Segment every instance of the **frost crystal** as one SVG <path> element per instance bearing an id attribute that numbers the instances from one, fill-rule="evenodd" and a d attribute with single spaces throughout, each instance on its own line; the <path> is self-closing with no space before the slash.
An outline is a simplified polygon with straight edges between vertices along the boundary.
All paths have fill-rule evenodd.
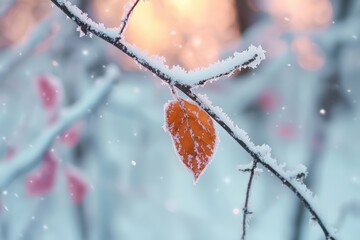
<path id="1" fill-rule="evenodd" d="M 76 31 L 80 33 L 80 38 L 86 35 L 82 30 L 80 26 L 78 26 L 76 30 Z"/>

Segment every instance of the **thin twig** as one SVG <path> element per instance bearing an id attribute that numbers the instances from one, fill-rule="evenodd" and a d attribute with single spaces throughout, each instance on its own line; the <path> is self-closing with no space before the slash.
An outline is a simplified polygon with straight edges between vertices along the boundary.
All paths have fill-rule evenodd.
<path id="1" fill-rule="evenodd" d="M 206 82 L 226 76 L 232 73 L 235 70 L 233 70 L 229 71 L 223 72 L 217 75 L 213 76 L 210 78 L 205 79 L 198 82 L 195 86 L 201 86 L 205 84 Z M 255 54 L 254 56 L 243 63 L 239 64 L 240 65 L 235 66 L 235 69 L 242 69 L 246 68 L 254 62 L 256 61 L 259 56 L 257 55 L 259 54 Z"/>
<path id="2" fill-rule="evenodd" d="M 181 85 L 174 85 L 199 105 L 205 111 L 232 137 L 242 146 L 244 150 L 250 154 L 253 159 L 262 165 L 267 169 L 275 176 L 287 187 L 295 194 L 308 210 L 314 218 L 318 223 L 324 234 L 327 240 L 335 240 L 335 237 L 333 236 L 325 225 L 324 220 L 320 218 L 319 214 L 317 210 L 313 208 L 309 201 L 302 194 L 295 184 L 291 182 L 291 180 L 282 175 L 267 161 L 257 152 L 256 152 L 239 137 L 236 133 L 236 126 L 230 125 L 218 116 L 215 111 L 210 108 L 212 107 L 202 100 L 199 96 L 192 92 L 190 88 L 185 88 Z"/>
<path id="3" fill-rule="evenodd" d="M 105 32 L 100 31 L 97 27 L 94 26 L 92 20 L 84 19 L 84 15 L 78 14 L 70 10 L 69 6 L 73 7 L 68 1 L 62 0 L 50 0 L 58 7 L 71 19 L 76 22 L 79 26 L 86 29 L 116 47 L 134 60 L 139 64 L 147 69 L 165 82 L 176 87 L 194 101 L 205 111 L 225 130 L 242 146 L 245 151 L 249 153 L 254 160 L 264 166 L 297 196 L 304 205 L 310 212 L 315 220 L 317 221 L 327 240 L 335 240 L 335 237 L 333 236 L 325 225 L 324 219 L 320 218 L 318 211 L 311 205 L 309 199 L 305 196 L 302 195 L 299 185 L 284 175 L 262 156 L 259 152 L 255 151 L 253 146 L 249 145 L 250 143 L 242 138 L 237 134 L 237 127 L 231 124 L 216 113 L 211 105 L 204 101 L 190 89 L 194 86 L 179 83 L 168 74 L 164 73 L 162 69 L 157 68 L 157 65 L 150 62 L 143 56 L 139 56 L 134 52 L 134 48 L 121 41 L 114 41 L 116 38 L 111 37 Z"/>
<path id="4" fill-rule="evenodd" d="M 125 15 L 122 19 L 121 22 L 122 24 L 121 29 L 120 29 L 118 38 L 114 41 L 118 42 L 122 37 L 122 35 L 127 25 L 129 19 L 132 13 L 137 5 L 140 1 L 141 0 L 136 0 L 134 3 L 129 9 Z"/>
<path id="5" fill-rule="evenodd" d="M 207 82 L 232 73 L 236 70 L 241 68 L 255 68 L 265 57 L 264 52 L 260 46 L 258 47 L 250 46 L 249 49 L 241 53 L 237 53 L 236 56 L 246 56 L 239 62 L 237 58 L 232 58 L 228 67 L 224 66 L 224 62 L 218 62 L 214 64 L 221 64 L 220 70 L 209 70 L 212 66 L 194 71 L 187 72 L 182 69 L 169 69 L 164 63 L 157 61 L 152 61 L 153 59 L 149 58 L 144 52 L 140 52 L 137 48 L 126 42 L 124 39 L 118 40 L 118 31 L 113 29 L 107 29 L 101 24 L 97 24 L 79 9 L 68 1 L 64 0 L 50 0 L 66 14 L 71 19 L 79 26 L 84 33 L 91 33 L 101 38 L 114 46 L 130 57 L 139 64 L 144 67 L 164 81 L 172 86 L 180 81 L 179 77 L 187 80 L 187 83 L 182 82 L 186 87 L 193 88 L 200 85 L 203 85 Z M 255 54 L 250 54 L 255 50 Z M 206 74 L 206 78 L 202 76 Z"/>
<path id="6" fill-rule="evenodd" d="M 257 168 L 257 161 L 254 161 L 253 164 L 252 168 L 250 169 L 250 173 L 249 180 L 247 186 L 245 201 L 243 209 L 243 218 L 242 227 L 243 231 L 241 239 L 244 240 L 245 240 L 247 227 L 246 229 L 247 221 L 247 216 L 253 213 L 251 212 L 250 212 L 248 207 L 250 195 L 250 193 L 254 177 L 256 166 Z"/>

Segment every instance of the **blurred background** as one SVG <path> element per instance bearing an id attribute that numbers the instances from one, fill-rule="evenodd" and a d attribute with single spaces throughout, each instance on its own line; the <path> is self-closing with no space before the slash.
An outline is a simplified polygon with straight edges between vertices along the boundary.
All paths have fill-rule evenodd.
<path id="1" fill-rule="evenodd" d="M 27 153 L 36 139 L 59 120 L 58 112 L 81 100 L 110 64 L 116 64 L 122 73 L 106 100 L 87 117 L 73 123 L 71 127 L 58 136 L 39 162 L 14 176 L 11 184 L 0 190 L 0 240 L 26 239 L 31 240 L 119 240 L 155 239 L 160 240 L 240 239 L 243 206 L 248 175 L 237 170 L 239 164 L 246 164 L 252 160 L 233 139 L 218 126 L 221 141 L 214 159 L 195 186 L 192 177 L 177 158 L 169 135 L 162 128 L 164 119 L 163 106 L 172 96 L 167 86 L 137 65 L 118 50 L 96 37 L 79 37 L 77 26 L 47 0 L 0 0 L 0 170 L 19 155 Z M 266 143 L 272 147 L 273 156 L 290 169 L 302 163 L 308 167 L 309 174 L 305 181 L 314 193 L 328 221 L 343 239 L 358 240 L 360 235 L 360 129 L 359 125 L 360 57 L 360 0 L 149 0 L 140 2 L 133 15 L 125 32 L 125 39 L 149 53 L 164 56 L 168 65 L 178 64 L 187 69 L 203 67 L 236 51 L 245 50 L 250 44 L 263 46 L 267 57 L 257 69 L 244 71 L 196 90 L 208 95 L 215 105 L 220 106 L 258 144 Z M 324 239 L 321 231 L 291 192 L 276 179 L 265 171 L 255 178 L 250 201 L 252 214 L 247 239 L 303 240 Z M 97 21 L 111 27 L 119 26 L 126 0 L 78 0 L 73 2 Z"/>

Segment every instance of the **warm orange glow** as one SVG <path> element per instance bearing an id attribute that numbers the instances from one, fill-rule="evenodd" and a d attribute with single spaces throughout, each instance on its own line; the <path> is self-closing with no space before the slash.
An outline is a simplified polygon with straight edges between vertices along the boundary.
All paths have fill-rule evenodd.
<path id="1" fill-rule="evenodd" d="M 267 0 L 261 0 L 266 7 L 267 11 L 275 18 L 281 23 L 285 26 L 287 26 L 291 29 L 301 31 L 327 27 L 331 22 L 333 11 L 332 6 L 330 0 Z"/>
<path id="2" fill-rule="evenodd" d="M 324 64 L 324 58 L 318 46 L 307 38 L 305 37 L 298 37 L 298 38 L 294 40 L 292 46 L 293 50 L 297 53 L 297 60 L 300 66 L 305 69 L 310 70 L 317 70 L 321 68 Z"/>
<path id="3" fill-rule="evenodd" d="M 0 47 L 3 47 L 17 43 L 22 40 L 24 40 L 28 33 L 35 24 L 46 14 L 48 9 L 50 5 L 46 1 L 42 0 L 18 0 L 4 15 L 0 17 L 0 29 L 2 29 L 0 36 Z"/>
<path id="4" fill-rule="evenodd" d="M 217 60 L 220 52 L 226 44 L 238 37 L 238 32 L 236 28 L 236 14 L 233 0 L 220 1 L 216 0 L 153 0 L 140 2 L 131 18 L 126 31 L 125 36 L 128 41 L 147 51 L 151 54 L 156 54 L 165 56 L 169 64 L 180 64 L 189 69 L 207 65 Z M 123 12 L 123 7 L 127 0 L 94 0 L 94 11 L 97 17 L 108 26 L 114 27 L 119 26 L 121 17 Z"/>

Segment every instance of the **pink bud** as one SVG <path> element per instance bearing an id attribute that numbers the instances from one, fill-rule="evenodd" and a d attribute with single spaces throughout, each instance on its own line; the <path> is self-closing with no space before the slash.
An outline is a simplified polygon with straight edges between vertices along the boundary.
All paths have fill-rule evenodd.
<path id="1" fill-rule="evenodd" d="M 282 138 L 286 139 L 290 139 L 295 137 L 295 131 L 294 127 L 290 124 L 282 124 L 278 127 L 277 131 L 278 135 Z"/>
<path id="2" fill-rule="evenodd" d="M 53 76 L 48 75 L 46 76 L 40 76 L 36 78 L 36 84 L 37 90 L 41 100 L 43 106 L 47 113 L 49 122 L 50 121 L 54 121 L 57 115 L 62 104 L 63 98 L 63 87 L 60 81 L 60 80 Z"/>
<path id="3" fill-rule="evenodd" d="M 72 199 L 75 204 L 80 204 L 83 200 L 86 194 L 88 187 L 85 178 L 81 172 L 77 169 L 74 167 L 69 167 L 66 171 L 66 175 L 68 182 L 68 184 L 70 195 Z"/>
<path id="4" fill-rule="evenodd" d="M 261 93 L 259 99 L 259 104 L 260 108 L 266 111 L 270 111 L 274 110 L 277 104 L 277 100 L 274 93 L 270 91 L 265 91 Z"/>
<path id="5" fill-rule="evenodd" d="M 5 160 L 9 161 L 12 160 L 13 157 L 15 156 L 16 152 L 15 148 L 10 146 L 10 148 L 9 146 L 5 154 Z"/>
<path id="6" fill-rule="evenodd" d="M 54 184 L 55 180 L 57 166 L 57 162 L 55 156 L 49 151 L 48 151 L 44 154 L 44 158 L 41 165 L 37 170 L 27 177 L 26 182 L 26 187 L 27 193 L 31 196 L 41 196 L 48 193 L 52 188 Z"/>
<path id="7" fill-rule="evenodd" d="M 77 122 L 74 124 L 62 134 L 60 136 L 60 141 L 65 144 L 71 147 L 74 147 L 78 142 L 80 138 L 82 131 L 83 133 L 84 123 L 82 122 Z"/>

